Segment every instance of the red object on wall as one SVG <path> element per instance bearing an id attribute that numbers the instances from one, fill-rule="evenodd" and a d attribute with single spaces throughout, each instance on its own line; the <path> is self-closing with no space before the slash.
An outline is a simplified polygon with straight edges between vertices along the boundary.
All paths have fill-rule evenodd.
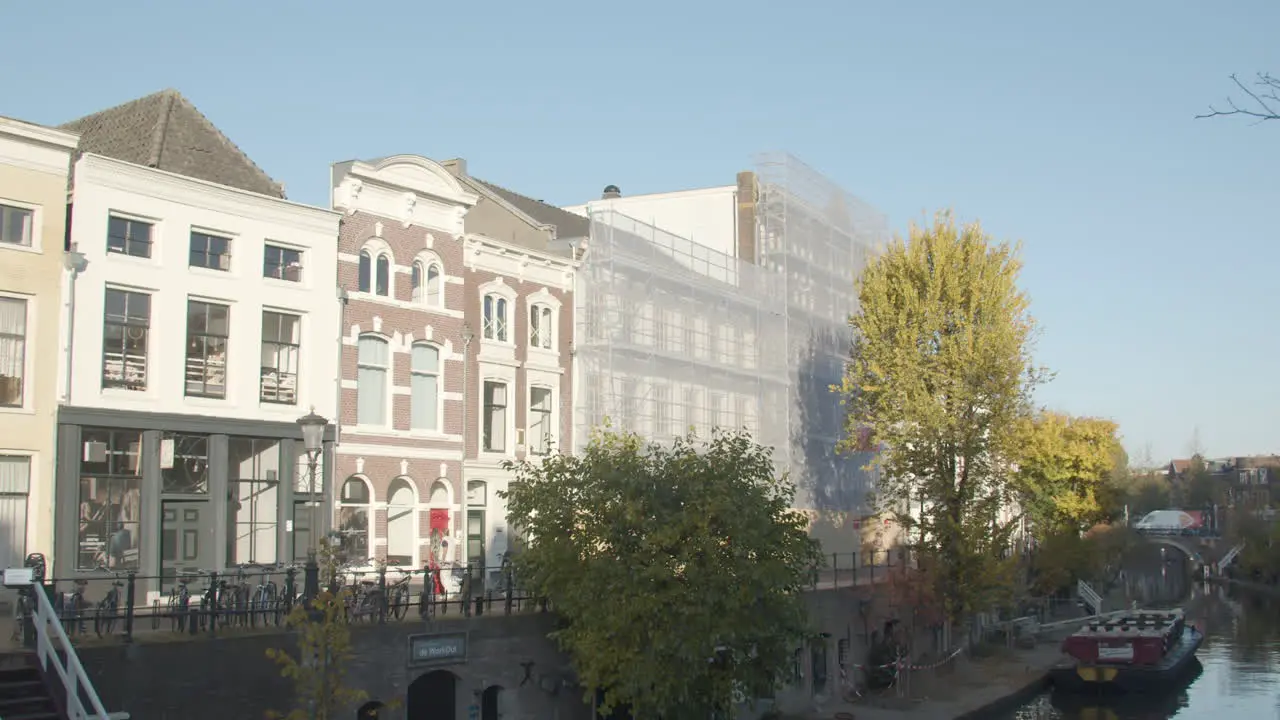
<path id="1" fill-rule="evenodd" d="M 430 529 L 445 532 L 449 529 L 449 510 L 445 509 L 430 509 Z"/>

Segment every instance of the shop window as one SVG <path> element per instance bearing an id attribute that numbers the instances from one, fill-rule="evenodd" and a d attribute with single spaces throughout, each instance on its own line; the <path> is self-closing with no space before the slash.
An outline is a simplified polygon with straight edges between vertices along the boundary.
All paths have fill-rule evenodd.
<path id="1" fill-rule="evenodd" d="M 269 564 L 277 562 L 276 530 L 277 526 L 280 459 L 280 442 L 276 440 L 236 437 L 229 441 L 229 496 L 226 562 L 228 566 L 249 563 Z"/>
<path id="2" fill-rule="evenodd" d="M 140 461 L 142 434 L 139 430 L 111 430 L 86 428 L 81 431 L 82 446 L 79 487 L 79 520 L 77 566 L 80 570 L 91 570 L 103 567 L 114 570 L 139 569 L 139 523 L 141 512 L 141 482 Z"/>

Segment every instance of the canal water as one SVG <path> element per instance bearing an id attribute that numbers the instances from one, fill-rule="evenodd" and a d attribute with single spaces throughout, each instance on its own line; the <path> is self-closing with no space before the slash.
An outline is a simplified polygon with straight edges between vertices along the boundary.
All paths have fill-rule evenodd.
<path id="1" fill-rule="evenodd" d="M 1199 652 L 1200 668 L 1162 694 L 1131 698 L 1120 701 L 1103 701 L 1044 693 L 1014 712 L 992 720 L 1164 720 L 1175 717 L 1181 720 L 1280 720 L 1280 598 L 1240 589 L 1200 583 L 1190 578 L 1181 559 L 1158 554 L 1153 550 L 1127 564 L 1123 583 L 1129 595 L 1144 607 L 1185 607 L 1189 619 L 1207 633 Z"/>

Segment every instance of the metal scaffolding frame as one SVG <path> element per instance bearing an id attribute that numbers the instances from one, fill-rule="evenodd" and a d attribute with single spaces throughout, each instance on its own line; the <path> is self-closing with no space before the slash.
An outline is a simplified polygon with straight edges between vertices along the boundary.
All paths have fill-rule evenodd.
<path id="1" fill-rule="evenodd" d="M 856 308 L 854 279 L 877 244 L 888 235 L 884 217 L 794 158 L 782 154 L 757 157 L 757 263 L 740 260 L 605 207 L 590 210 L 591 234 L 578 274 L 574 349 L 576 369 L 575 435 L 579 446 L 607 417 L 612 425 L 661 443 L 692 428 L 704 437 L 716 426 L 746 428 L 759 443 L 772 447 L 778 468 L 789 471 L 798 488 L 797 508 L 861 514 L 873 479 L 863 470 L 870 456 L 837 456 L 834 448 L 843 431 L 843 412 L 829 386 L 840 382 L 851 339 L 847 318 Z"/>

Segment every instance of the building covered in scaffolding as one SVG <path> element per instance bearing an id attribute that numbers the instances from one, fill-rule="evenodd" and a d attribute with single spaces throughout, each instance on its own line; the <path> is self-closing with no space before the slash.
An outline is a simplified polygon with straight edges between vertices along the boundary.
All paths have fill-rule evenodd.
<path id="1" fill-rule="evenodd" d="M 854 282 L 874 248 L 888 236 L 884 217 L 790 155 L 769 155 L 758 158 L 754 171 L 739 173 L 736 185 L 698 191 L 625 197 L 612 185 L 601 200 L 568 209 L 588 217 L 591 224 L 577 279 L 575 337 L 575 434 L 578 445 L 607 418 L 611 424 L 662 443 L 692 428 L 702 437 L 716 427 L 747 429 L 760 444 L 772 447 L 778 469 L 788 471 L 798 487 L 796 506 L 810 512 L 816 534 L 831 553 L 857 546 L 857 522 L 870 512 L 867 497 L 875 482 L 870 453 L 837 454 L 836 445 L 844 435 L 843 408 L 830 386 L 839 383 L 852 341 L 847 319 L 858 307 Z"/>

